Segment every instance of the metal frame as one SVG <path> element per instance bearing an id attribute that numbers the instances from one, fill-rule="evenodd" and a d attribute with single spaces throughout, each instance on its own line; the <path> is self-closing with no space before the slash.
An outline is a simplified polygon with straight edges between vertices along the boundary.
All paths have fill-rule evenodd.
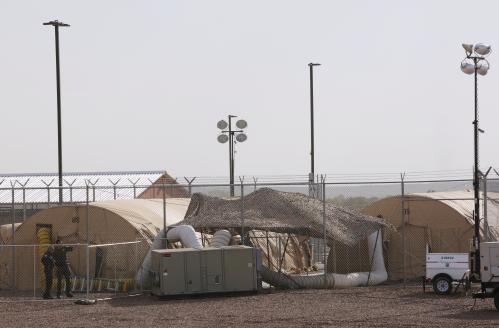
<path id="1" fill-rule="evenodd" d="M 55 20 L 48 22 L 42 24 L 47 25 L 54 26 L 55 32 L 55 43 L 56 65 L 56 71 L 57 93 L 57 115 L 58 137 L 58 181 L 60 189 L 59 190 L 59 203 L 62 204 L 63 202 L 63 193 L 62 186 L 63 188 L 62 165 L 62 133 L 61 104 L 60 79 L 60 71 L 59 48 L 59 27 L 68 27 L 71 25 Z"/>
<path id="2" fill-rule="evenodd" d="M 480 198 L 479 194 L 480 188 L 480 175 L 481 173 L 479 167 L 479 132 L 484 132 L 479 127 L 478 104 L 478 62 L 485 61 L 488 63 L 484 56 L 475 56 L 466 50 L 466 59 L 473 59 L 474 67 L 474 119 L 472 123 L 474 127 L 474 161 L 473 178 L 474 200 L 474 234 L 473 243 L 474 249 L 473 260 L 474 266 L 471 268 L 473 276 L 480 277 Z"/>
<path id="3" fill-rule="evenodd" d="M 313 67 L 322 65 L 317 63 L 309 63 L 310 85 L 310 109 L 311 143 L 310 153 L 311 159 L 311 167 L 309 175 L 309 180 L 310 186 L 309 195 L 315 197 L 316 192 L 314 187 L 315 177 L 315 162 L 314 139 L 314 102 L 313 79 Z"/>

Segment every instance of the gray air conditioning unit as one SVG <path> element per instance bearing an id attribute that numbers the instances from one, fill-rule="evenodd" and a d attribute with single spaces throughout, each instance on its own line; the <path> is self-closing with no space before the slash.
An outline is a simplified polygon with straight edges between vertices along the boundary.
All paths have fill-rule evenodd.
<path id="1" fill-rule="evenodd" d="M 262 284 L 259 275 L 261 264 L 260 250 L 245 246 L 227 246 L 218 248 L 210 247 L 199 249 L 188 248 L 153 250 L 151 272 L 153 284 L 152 289 L 153 294 L 159 296 L 182 295 L 208 293 L 239 292 L 257 291 Z"/>

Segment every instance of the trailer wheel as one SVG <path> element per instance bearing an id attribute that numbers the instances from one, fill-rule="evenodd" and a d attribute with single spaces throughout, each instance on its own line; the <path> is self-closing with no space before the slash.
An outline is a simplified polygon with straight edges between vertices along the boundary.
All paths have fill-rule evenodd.
<path id="1" fill-rule="evenodd" d="M 494 295 L 494 304 L 497 310 L 499 311 L 499 293 L 497 290 L 496 293 Z"/>
<path id="2" fill-rule="evenodd" d="M 436 294 L 441 295 L 447 295 L 451 293 L 452 289 L 452 281 L 449 277 L 445 276 L 441 276 L 436 278 L 433 280 L 433 289 Z M 498 301 L 499 303 L 499 298 Z"/>

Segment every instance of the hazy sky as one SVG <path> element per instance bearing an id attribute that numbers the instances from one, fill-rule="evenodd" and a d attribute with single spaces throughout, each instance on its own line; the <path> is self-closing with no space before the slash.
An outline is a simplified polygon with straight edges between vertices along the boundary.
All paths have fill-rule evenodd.
<path id="1" fill-rule="evenodd" d="M 314 61 L 323 65 L 315 69 L 316 173 L 361 173 L 471 169 L 473 162 L 473 77 L 461 73 L 459 65 L 464 56 L 461 42 L 486 42 L 499 49 L 498 2 L 492 1 L 461 1 L 234 1 L 123 1 L 43 1 L 1 0 L 0 5 L 0 92 L 2 156 L 0 172 L 53 172 L 57 170 L 57 147 L 54 36 L 53 28 L 42 26 L 45 21 L 59 19 L 72 25 L 60 31 L 61 54 L 64 170 L 75 171 L 166 169 L 174 175 L 221 176 L 228 173 L 228 146 L 217 143 L 217 121 L 232 113 L 248 120 L 248 141 L 237 145 L 236 175 L 308 174 L 310 167 L 309 83 L 307 62 Z M 499 165 L 499 107 L 499 58 L 492 52 L 490 74 L 479 78 L 480 125 L 486 132 L 481 139 L 481 166 Z"/>

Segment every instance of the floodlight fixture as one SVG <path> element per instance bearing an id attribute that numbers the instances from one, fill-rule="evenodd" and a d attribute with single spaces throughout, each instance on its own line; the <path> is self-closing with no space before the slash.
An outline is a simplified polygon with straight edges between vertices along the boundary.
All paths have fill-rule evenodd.
<path id="1" fill-rule="evenodd" d="M 477 63 L 477 73 L 483 76 L 486 75 L 490 67 L 488 61 L 486 60 L 481 60 L 481 61 Z"/>
<path id="2" fill-rule="evenodd" d="M 473 61 L 469 59 L 466 59 L 461 62 L 461 70 L 466 74 L 473 74 L 475 71 L 475 65 Z"/>
<path id="3" fill-rule="evenodd" d="M 247 127 L 247 121 L 245 120 L 238 120 L 236 123 L 236 125 L 239 129 L 243 129 Z"/>
<path id="4" fill-rule="evenodd" d="M 247 136 L 243 131 L 248 125 L 246 121 L 242 119 L 237 121 L 236 125 L 238 129 L 234 130 L 232 120 L 238 116 L 232 115 L 228 115 L 228 122 L 224 120 L 218 121 L 217 126 L 221 133 L 217 138 L 218 143 L 229 143 L 229 162 L 230 192 L 230 196 L 234 198 L 234 170 L 235 144 L 238 142 L 243 142 L 247 140 Z"/>
<path id="5" fill-rule="evenodd" d="M 243 133 L 240 133 L 236 135 L 236 140 L 239 142 L 243 142 L 247 140 L 247 135 Z"/>
<path id="6" fill-rule="evenodd" d="M 219 143 L 226 143 L 229 139 L 229 137 L 227 135 L 223 134 L 222 134 L 218 136 L 217 139 Z"/>
<path id="7" fill-rule="evenodd" d="M 464 43 L 462 44 L 465 52 L 466 52 L 466 56 L 471 56 L 472 53 L 473 55 L 473 45 L 468 43 Z"/>
<path id="8" fill-rule="evenodd" d="M 217 124 L 218 129 L 223 130 L 227 128 L 228 124 L 225 120 L 220 120 Z"/>
<path id="9" fill-rule="evenodd" d="M 486 45 L 482 43 L 478 43 L 474 46 L 474 50 L 476 54 L 483 56 L 487 56 L 491 51 L 491 47 L 490 45 Z"/>
<path id="10" fill-rule="evenodd" d="M 467 55 L 470 56 L 473 52 L 473 44 L 469 44 L 463 43 L 462 45 L 465 50 Z"/>

